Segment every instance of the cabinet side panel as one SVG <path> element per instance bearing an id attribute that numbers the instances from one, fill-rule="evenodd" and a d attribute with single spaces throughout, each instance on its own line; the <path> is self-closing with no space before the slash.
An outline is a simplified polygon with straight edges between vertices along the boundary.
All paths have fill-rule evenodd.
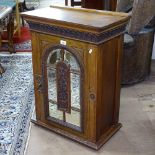
<path id="1" fill-rule="evenodd" d="M 118 95 L 117 94 L 118 98 L 119 96 L 118 90 L 120 93 L 120 86 L 118 89 L 119 82 L 117 78 L 118 75 L 116 74 L 120 74 L 117 69 L 118 63 L 120 63 L 118 58 L 120 53 L 120 49 L 119 40 L 120 36 L 106 42 L 102 45 L 101 44 L 100 49 L 98 55 L 98 68 L 97 77 L 98 87 L 97 92 L 98 96 L 97 105 L 97 140 L 99 140 L 102 135 L 114 124 L 114 116 L 115 108 L 116 107 L 118 107 L 119 102 L 118 100 L 116 103 L 116 92 Z M 117 91 L 116 88 L 116 84 L 117 86 Z M 117 109 L 117 113 L 118 113 L 118 108 Z M 115 114 L 115 115 L 119 115 L 117 114 Z"/>
<path id="2" fill-rule="evenodd" d="M 32 53 L 33 69 L 34 84 L 35 100 L 35 104 L 36 118 L 37 120 L 41 120 L 42 114 L 42 109 L 41 111 L 42 107 L 41 109 L 42 98 L 40 92 L 38 92 L 38 81 L 40 77 L 41 79 L 41 63 L 40 65 L 41 61 L 40 62 L 41 58 L 41 54 L 38 42 L 39 42 L 39 39 L 37 33 L 33 32 L 31 32 L 32 40 Z"/>
<path id="3" fill-rule="evenodd" d="M 117 66 L 116 79 L 117 83 L 116 81 L 115 92 L 115 100 L 114 105 L 115 103 L 114 107 L 113 122 L 114 125 L 118 123 L 119 119 L 119 114 L 120 104 L 120 100 L 121 84 L 122 68 L 122 60 L 123 48 L 124 38 L 122 34 L 118 39 L 117 41 L 118 43 L 117 47 L 118 49 L 117 62 Z"/>

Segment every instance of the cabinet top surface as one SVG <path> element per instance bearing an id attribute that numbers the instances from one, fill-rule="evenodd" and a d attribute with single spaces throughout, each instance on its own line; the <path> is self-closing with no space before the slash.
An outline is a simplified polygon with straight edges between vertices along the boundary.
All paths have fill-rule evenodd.
<path id="1" fill-rule="evenodd" d="M 120 13 L 105 11 L 96 10 L 86 9 L 76 8 L 66 7 L 62 7 L 50 6 L 50 7 L 39 9 L 23 13 L 22 14 L 27 20 L 31 20 L 39 22 L 47 22 L 52 24 L 53 20 L 55 22 L 54 24 L 58 23 L 64 25 L 66 24 L 71 25 L 79 25 L 82 27 L 86 27 L 94 29 L 103 29 L 109 27 L 114 26 L 120 23 L 120 24 L 125 22 L 129 19 L 129 15 L 125 13 Z"/>

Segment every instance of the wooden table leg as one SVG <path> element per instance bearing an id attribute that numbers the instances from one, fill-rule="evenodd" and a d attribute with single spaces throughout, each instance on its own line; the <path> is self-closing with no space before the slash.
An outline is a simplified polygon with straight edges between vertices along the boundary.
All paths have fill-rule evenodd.
<path id="1" fill-rule="evenodd" d="M 2 42 L 1 29 L 0 27 L 0 52 L 1 50 Z"/>
<path id="2" fill-rule="evenodd" d="M 14 45 L 13 42 L 14 28 L 14 16 L 11 14 L 10 13 L 9 22 L 7 25 L 8 39 L 8 51 L 11 53 L 15 53 Z"/>
<path id="3" fill-rule="evenodd" d="M 65 5 L 68 6 L 68 0 L 65 0 Z"/>
<path id="4" fill-rule="evenodd" d="M 5 71 L 0 62 L 0 76 L 2 76 L 2 75 Z M 1 35 L 1 31 L 0 33 L 0 51 L 1 49 L 2 40 Z"/>
<path id="5" fill-rule="evenodd" d="M 2 75 L 5 71 L 0 62 L 0 76 L 2 76 Z"/>

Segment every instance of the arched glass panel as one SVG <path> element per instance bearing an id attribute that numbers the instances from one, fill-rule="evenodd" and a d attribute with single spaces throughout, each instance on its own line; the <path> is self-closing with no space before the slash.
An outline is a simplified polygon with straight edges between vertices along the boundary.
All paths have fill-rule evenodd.
<path id="1" fill-rule="evenodd" d="M 82 117 L 81 96 L 82 92 L 81 91 L 81 70 L 80 65 L 77 60 L 75 56 L 70 52 L 64 49 L 56 49 L 52 51 L 51 51 L 49 55 L 48 56 L 46 66 L 47 71 L 48 101 L 48 106 L 50 119 L 51 119 L 56 122 L 65 126 L 73 128 L 77 130 L 81 131 L 82 127 L 81 123 Z"/>

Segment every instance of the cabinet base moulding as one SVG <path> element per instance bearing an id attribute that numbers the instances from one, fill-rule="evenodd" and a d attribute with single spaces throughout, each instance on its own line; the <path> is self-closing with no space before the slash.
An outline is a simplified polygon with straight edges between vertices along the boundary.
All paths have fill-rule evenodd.
<path id="1" fill-rule="evenodd" d="M 102 146 L 103 145 L 123 126 L 121 125 L 123 124 L 119 123 L 117 124 L 112 126 L 111 128 L 104 133 L 100 139 L 100 140 L 95 143 L 85 140 L 87 139 L 79 138 L 79 137 L 64 131 L 64 130 L 59 129 L 54 127 L 52 128 L 45 124 L 41 122 L 36 120 L 34 119 L 35 118 L 31 119 L 31 122 L 35 124 L 41 126 L 39 127 L 43 127 L 49 130 L 61 135 L 62 136 L 66 138 L 68 138 L 77 142 L 81 144 L 83 144 L 87 146 L 92 149 L 97 150 L 99 150 Z"/>

